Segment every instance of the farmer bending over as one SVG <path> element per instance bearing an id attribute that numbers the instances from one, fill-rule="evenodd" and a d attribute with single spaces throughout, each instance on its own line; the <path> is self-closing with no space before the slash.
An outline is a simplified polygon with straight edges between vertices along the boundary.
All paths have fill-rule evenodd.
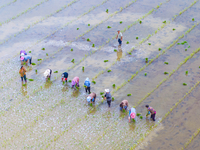
<path id="1" fill-rule="evenodd" d="M 68 73 L 66 72 L 65 71 L 62 75 L 62 82 L 66 81 L 67 83 Z"/>
<path id="2" fill-rule="evenodd" d="M 122 41 L 123 37 L 122 32 L 121 34 L 120 30 L 117 30 L 118 34 L 117 33 L 116 39 L 118 39 L 119 45 L 120 47 L 122 45 Z"/>
<path id="3" fill-rule="evenodd" d="M 129 108 L 129 118 L 128 116 L 129 122 L 131 122 L 131 120 L 137 121 L 136 116 L 136 109 L 135 108 L 131 108 L 130 110 Z"/>
<path id="4" fill-rule="evenodd" d="M 91 83 L 88 77 L 87 77 L 84 83 L 86 92 L 87 94 L 87 90 L 88 91 L 90 95 L 90 85 Z"/>
<path id="5" fill-rule="evenodd" d="M 123 100 L 120 105 L 120 109 L 122 112 L 123 109 L 127 110 L 128 106 L 128 100 Z"/>
<path id="6" fill-rule="evenodd" d="M 105 89 L 106 95 L 105 93 L 104 99 L 108 99 L 107 100 L 108 107 L 110 107 L 112 99 L 111 93 L 110 93 L 109 89 Z"/>
<path id="7" fill-rule="evenodd" d="M 72 81 L 72 85 L 71 83 L 72 88 L 76 86 L 79 87 L 79 77 L 74 77 Z"/>
<path id="8" fill-rule="evenodd" d="M 26 56 L 21 56 L 20 61 L 21 59 L 21 63 L 22 65 L 25 60 L 26 64 L 27 64 L 29 60 L 30 65 L 32 65 L 31 60 L 32 62 L 32 56 L 28 55 L 24 55 Z"/>
<path id="9" fill-rule="evenodd" d="M 26 70 L 22 65 L 19 71 L 19 73 L 21 77 L 22 85 L 23 83 L 23 77 L 26 84 L 27 83 L 26 76 Z"/>
<path id="10" fill-rule="evenodd" d="M 20 59 L 21 57 L 22 56 L 27 55 L 26 51 L 25 50 L 21 50 L 20 53 Z"/>
<path id="11" fill-rule="evenodd" d="M 154 122 L 155 120 L 155 118 L 156 112 L 153 108 L 148 105 L 146 105 L 146 108 L 149 110 L 147 111 L 151 113 L 151 117 Z M 148 112 L 146 116 L 148 116 L 149 113 Z"/>
<path id="12" fill-rule="evenodd" d="M 89 94 L 87 98 L 87 100 L 88 104 L 93 102 L 94 103 L 95 103 L 96 95 L 96 93 L 92 92 L 94 93 Z"/>
<path id="13" fill-rule="evenodd" d="M 46 81 L 50 80 L 52 72 L 52 70 L 51 69 L 47 69 L 44 73 L 44 78 L 45 76 Z"/>

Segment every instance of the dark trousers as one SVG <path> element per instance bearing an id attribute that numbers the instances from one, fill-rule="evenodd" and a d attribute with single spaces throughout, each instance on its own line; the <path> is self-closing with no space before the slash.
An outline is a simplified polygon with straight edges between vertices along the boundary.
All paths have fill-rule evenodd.
<path id="1" fill-rule="evenodd" d="M 155 120 L 155 115 L 157 114 L 151 114 L 151 117 L 154 122 Z"/>
<path id="2" fill-rule="evenodd" d="M 21 80 L 23 83 L 23 79 L 24 79 L 26 83 L 26 76 L 25 74 L 22 78 L 21 76 Z"/>
<path id="3" fill-rule="evenodd" d="M 87 90 L 88 91 L 90 95 L 90 87 L 86 87 L 88 88 L 85 88 L 87 94 Z"/>
<path id="4" fill-rule="evenodd" d="M 121 39 L 118 39 L 119 45 L 123 44 L 122 43 Z"/>
<path id="5" fill-rule="evenodd" d="M 107 101 L 109 108 L 111 104 L 111 101 Z"/>

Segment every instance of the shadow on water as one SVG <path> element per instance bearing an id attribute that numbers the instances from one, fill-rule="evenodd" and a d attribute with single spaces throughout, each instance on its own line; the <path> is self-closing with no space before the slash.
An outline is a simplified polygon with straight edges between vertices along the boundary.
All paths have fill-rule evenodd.
<path id="1" fill-rule="evenodd" d="M 123 52 L 121 46 L 118 46 L 117 57 L 117 59 L 119 62 L 122 57 Z"/>
<path id="2" fill-rule="evenodd" d="M 77 98 L 78 97 L 80 93 L 79 88 L 75 88 L 77 89 L 73 89 L 72 96 Z"/>
<path id="3" fill-rule="evenodd" d="M 27 91 L 27 84 L 22 84 L 21 91 L 23 96 L 26 96 L 28 92 Z"/>

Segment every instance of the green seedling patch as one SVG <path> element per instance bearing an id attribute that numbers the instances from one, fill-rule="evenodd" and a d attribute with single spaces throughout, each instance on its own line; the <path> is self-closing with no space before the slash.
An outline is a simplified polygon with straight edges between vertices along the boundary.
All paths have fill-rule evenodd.
<path id="1" fill-rule="evenodd" d="M 92 47 L 95 47 L 95 44 L 93 44 Z"/>
<path id="2" fill-rule="evenodd" d="M 131 96 L 133 94 L 127 94 L 127 96 Z"/>
<path id="3" fill-rule="evenodd" d="M 82 71 L 84 71 L 84 67 L 82 67 Z"/>
<path id="4" fill-rule="evenodd" d="M 111 28 L 111 26 L 107 26 L 107 28 Z"/>
<path id="5" fill-rule="evenodd" d="M 58 71 L 53 72 L 56 73 L 58 73 Z"/>
<path id="6" fill-rule="evenodd" d="M 182 84 L 185 86 L 187 86 L 187 84 L 185 83 Z"/>
<path id="7" fill-rule="evenodd" d="M 114 48 L 114 52 L 117 52 L 116 48 L 115 50 Z"/>
<path id="8" fill-rule="evenodd" d="M 132 53 L 130 52 L 127 54 L 132 55 Z"/>
<path id="9" fill-rule="evenodd" d="M 38 61 L 41 61 L 43 59 L 38 59 Z"/>
<path id="10" fill-rule="evenodd" d="M 120 21 L 120 25 L 121 24 L 124 22 Z"/>
<path id="11" fill-rule="evenodd" d="M 31 53 L 31 51 L 28 52 Z"/>
<path id="12" fill-rule="evenodd" d="M 137 36 L 136 39 L 139 39 Z"/>
<path id="13" fill-rule="evenodd" d="M 143 74 L 146 76 L 147 76 L 147 73 Z"/>
<path id="14" fill-rule="evenodd" d="M 163 49 L 160 48 L 157 50 L 161 51 Z"/>
<path id="15" fill-rule="evenodd" d="M 145 58 L 145 61 L 148 62 L 148 58 Z"/>
<path id="16" fill-rule="evenodd" d="M 171 30 L 175 31 L 177 29 L 174 28 Z"/>
<path id="17" fill-rule="evenodd" d="M 48 53 L 46 53 L 46 56 L 48 56 Z"/>
<path id="18" fill-rule="evenodd" d="M 163 63 L 168 65 L 168 62 L 165 62 Z"/>
<path id="19" fill-rule="evenodd" d="M 37 73 L 37 69 L 35 69 L 36 74 Z"/>
<path id="20" fill-rule="evenodd" d="M 30 81 L 34 81 L 34 79 L 27 79 Z"/>
<path id="21" fill-rule="evenodd" d="M 45 50 L 45 48 L 40 49 L 43 50 Z"/>
<path id="22" fill-rule="evenodd" d="M 164 74 L 168 74 L 168 72 L 164 72 Z"/>
<path id="23" fill-rule="evenodd" d="M 108 13 L 108 9 L 106 9 L 107 14 Z"/>
<path id="24" fill-rule="evenodd" d="M 100 92 L 100 95 L 103 95 L 104 93 L 105 92 Z"/>
<path id="25" fill-rule="evenodd" d="M 148 45 L 151 45 L 151 43 L 148 43 Z"/>
<path id="26" fill-rule="evenodd" d="M 113 84 L 113 86 L 112 84 L 113 88 L 117 85 Z"/>
<path id="27" fill-rule="evenodd" d="M 90 24 L 87 25 L 90 26 Z"/>
<path id="28" fill-rule="evenodd" d="M 193 19 L 192 17 L 192 21 L 195 21 L 194 17 Z"/>
<path id="29" fill-rule="evenodd" d="M 74 59 L 73 58 L 71 62 L 74 63 Z"/>
<path id="30" fill-rule="evenodd" d="M 188 71 L 186 71 L 185 74 L 188 75 Z"/>
<path id="31" fill-rule="evenodd" d="M 129 44 L 129 41 L 127 41 L 126 44 Z"/>
<path id="32" fill-rule="evenodd" d="M 73 51 L 73 49 L 70 50 Z"/>
<path id="33" fill-rule="evenodd" d="M 187 51 L 187 49 L 184 50 Z"/>
<path id="34" fill-rule="evenodd" d="M 187 47 L 190 48 L 190 46 Z"/>
<path id="35" fill-rule="evenodd" d="M 143 119 L 143 116 L 140 116 L 140 119 Z"/>
<path id="36" fill-rule="evenodd" d="M 88 41 L 90 41 L 89 37 L 87 40 Z"/>
<path id="37" fill-rule="evenodd" d="M 72 81 L 71 80 L 67 81 L 71 83 Z"/>
<path id="38" fill-rule="evenodd" d="M 37 65 L 34 63 L 32 63 L 32 65 Z"/>
<path id="39" fill-rule="evenodd" d="M 139 117 L 141 114 L 142 113 L 139 113 L 135 114 Z"/>
<path id="40" fill-rule="evenodd" d="M 108 62 L 108 60 L 104 60 L 104 62 Z"/>
<path id="41" fill-rule="evenodd" d="M 112 97 L 112 101 L 114 101 L 114 97 Z"/>
<path id="42" fill-rule="evenodd" d="M 141 24 L 142 22 L 140 19 L 139 23 Z"/>
<path id="43" fill-rule="evenodd" d="M 79 28 L 76 29 L 79 30 Z"/>
<path id="44" fill-rule="evenodd" d="M 111 70 L 106 71 L 109 72 L 111 72 Z"/>
<path id="45" fill-rule="evenodd" d="M 96 81 L 92 81 L 92 83 L 96 84 Z"/>
<path id="46" fill-rule="evenodd" d="M 163 23 L 166 23 L 166 21 L 163 21 Z"/>

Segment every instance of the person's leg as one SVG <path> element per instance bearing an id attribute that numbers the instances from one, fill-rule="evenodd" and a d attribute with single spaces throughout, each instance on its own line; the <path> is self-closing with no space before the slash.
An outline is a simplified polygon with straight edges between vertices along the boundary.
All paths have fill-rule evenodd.
<path id="1" fill-rule="evenodd" d="M 152 120 L 155 121 L 155 114 L 152 115 Z"/>
<path id="2" fill-rule="evenodd" d="M 89 95 L 91 92 L 90 91 L 90 87 L 88 87 Z"/>
<path id="3" fill-rule="evenodd" d="M 118 39 L 118 42 L 120 46 L 120 39 Z"/>
<path id="4" fill-rule="evenodd" d="M 120 107 L 120 111 L 122 111 L 123 107 Z"/>
<path id="5" fill-rule="evenodd" d="M 124 106 L 124 109 L 127 110 L 127 106 Z"/>
<path id="6" fill-rule="evenodd" d="M 85 89 L 85 90 L 87 94 L 87 86 Z"/>
<path id="7" fill-rule="evenodd" d="M 32 58 L 30 58 L 29 63 L 30 61 L 30 66 L 32 63 Z"/>
<path id="8" fill-rule="evenodd" d="M 111 101 L 107 101 L 109 108 L 111 104 Z"/>
<path id="9" fill-rule="evenodd" d="M 25 84 L 27 82 L 26 77 L 26 75 L 24 75 Z"/>
<path id="10" fill-rule="evenodd" d="M 23 77 L 21 77 L 22 85 L 23 83 Z"/>

